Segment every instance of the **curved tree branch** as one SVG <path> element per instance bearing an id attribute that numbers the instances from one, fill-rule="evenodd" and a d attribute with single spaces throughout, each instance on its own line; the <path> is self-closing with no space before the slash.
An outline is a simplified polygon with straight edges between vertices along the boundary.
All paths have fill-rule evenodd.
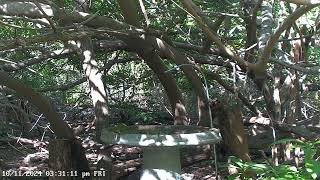
<path id="1" fill-rule="evenodd" d="M 11 89 L 15 90 L 16 94 L 26 99 L 40 109 L 40 111 L 44 113 L 50 123 L 50 125 L 52 129 L 59 138 L 74 139 L 74 137 L 73 133 L 71 129 L 66 122 L 63 121 L 60 117 L 54 110 L 51 104 L 47 98 L 43 96 L 42 95 L 31 88 L 23 84 L 22 82 L 11 77 L 6 73 L 2 71 L 0 71 L 0 84 L 5 86 Z"/>
<path id="2" fill-rule="evenodd" d="M 192 15 L 195 20 L 199 25 L 202 30 L 207 34 L 208 38 L 214 42 L 218 47 L 220 50 L 226 54 L 232 59 L 240 66 L 244 69 L 255 69 L 255 64 L 250 63 L 246 61 L 239 56 L 230 49 L 223 44 L 223 43 L 216 34 L 217 33 L 212 32 L 210 28 L 208 26 L 201 18 L 198 14 L 195 9 L 195 7 L 198 7 L 190 0 L 180 0 L 188 12 L 189 13 Z"/>
<path id="3" fill-rule="evenodd" d="M 218 84 L 219 84 L 228 91 L 232 93 L 236 93 L 235 92 L 234 88 L 230 86 L 225 82 L 221 79 L 219 75 L 211 71 L 204 71 L 208 76 L 210 78 L 218 82 Z M 238 97 L 242 102 L 250 111 L 254 113 L 254 115 L 258 115 L 259 113 L 256 107 L 251 104 L 242 94 L 243 93 L 238 92 Z"/>
<path id="4" fill-rule="evenodd" d="M 282 25 L 278 27 L 274 33 L 269 39 L 261 55 L 258 64 L 257 62 L 257 66 L 260 68 L 258 69 L 264 69 L 266 66 L 268 62 L 271 55 L 272 50 L 279 38 L 282 33 L 288 28 L 300 17 L 312 9 L 318 6 L 320 4 L 314 4 L 316 5 L 304 6 L 301 7 L 296 10 L 285 19 Z"/>

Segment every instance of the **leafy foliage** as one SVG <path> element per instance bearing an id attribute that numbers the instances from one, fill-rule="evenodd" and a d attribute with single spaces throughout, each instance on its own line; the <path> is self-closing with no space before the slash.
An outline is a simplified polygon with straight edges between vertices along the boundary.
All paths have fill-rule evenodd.
<path id="1" fill-rule="evenodd" d="M 304 162 L 301 166 L 297 167 L 293 165 L 280 164 L 279 166 L 275 166 L 268 162 L 260 163 L 249 162 L 245 162 L 238 158 L 234 156 L 230 157 L 230 167 L 238 169 L 238 173 L 231 176 L 227 179 L 237 179 L 238 177 L 242 177 L 245 179 L 251 179 L 244 176 L 245 172 L 251 171 L 255 172 L 258 178 L 262 180 L 271 180 L 276 179 L 285 180 L 289 179 L 296 180 L 302 180 L 317 179 L 320 175 L 320 163 L 318 159 L 317 155 L 319 155 L 320 146 L 320 142 L 318 139 L 317 141 L 305 142 L 300 140 L 292 139 L 283 139 L 275 142 L 273 145 L 278 144 L 287 143 L 289 142 L 293 144 L 293 148 L 301 148 L 304 153 Z"/>

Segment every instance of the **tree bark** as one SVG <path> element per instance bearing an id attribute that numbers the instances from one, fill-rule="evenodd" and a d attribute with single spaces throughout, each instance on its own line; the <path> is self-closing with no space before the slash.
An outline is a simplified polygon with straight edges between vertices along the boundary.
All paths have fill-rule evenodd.
<path id="1" fill-rule="evenodd" d="M 17 95 L 28 100 L 29 102 L 33 104 L 45 115 L 46 119 L 50 122 L 50 126 L 53 131 L 58 138 L 63 139 L 69 139 L 72 143 L 71 147 L 73 150 L 73 155 L 71 158 L 76 161 L 77 160 L 81 160 L 81 163 L 76 165 L 76 169 L 79 173 L 89 171 L 89 166 L 85 154 L 84 150 L 81 144 L 75 138 L 71 129 L 66 122 L 63 121 L 60 117 L 54 110 L 51 104 L 48 99 L 37 92 L 31 88 L 23 84 L 22 82 L 11 77 L 6 73 L 0 71 L 0 84 L 5 86 L 15 91 Z"/>
<path id="2" fill-rule="evenodd" d="M 145 41 L 139 38 L 130 39 L 130 38 L 124 40 L 131 50 L 135 51 L 141 58 L 145 59 L 147 64 L 155 73 L 159 79 L 165 90 L 171 105 L 172 111 L 175 117 L 174 118 L 175 121 L 174 124 L 188 124 L 187 114 L 181 92 L 177 85 L 175 80 L 170 73 L 167 73 L 165 66 L 158 54 L 156 53 L 154 47 L 150 46 L 148 42 L 151 38 L 150 36 L 146 36 Z M 135 2 L 131 0 L 129 1 L 125 0 L 118 0 L 119 5 L 126 22 L 131 25 L 140 26 L 139 21 L 137 17 L 137 12 Z"/>
<path id="3" fill-rule="evenodd" d="M 68 42 L 67 46 L 68 45 L 73 47 L 78 54 L 80 58 L 85 76 L 87 78 L 89 85 L 91 97 L 95 113 L 96 138 L 97 141 L 100 141 L 101 131 L 103 128 L 108 126 L 108 118 L 109 113 L 107 103 L 107 97 L 105 89 L 104 84 L 101 78 L 103 74 L 99 71 L 98 64 L 95 58 L 95 54 L 93 50 L 93 45 L 91 37 L 87 36 L 73 42 Z M 75 0 L 74 2 L 77 10 L 81 12 L 88 12 L 89 9 L 88 2 L 84 0 Z M 71 25 L 72 23 L 63 19 L 60 23 L 62 25 Z"/>
<path id="4" fill-rule="evenodd" d="M 82 64 L 83 70 L 87 79 L 89 83 L 90 92 L 93 105 L 95 113 L 95 119 L 96 141 L 101 142 L 100 137 L 103 129 L 109 126 L 109 112 L 107 102 L 107 96 L 104 84 L 102 80 L 102 73 L 99 71 L 98 64 L 95 58 L 95 53 L 93 50 L 93 45 L 91 37 L 85 37 L 80 40 L 77 40 L 76 43 L 79 51 L 78 51 Z M 102 151 L 99 149 L 97 149 L 98 156 L 97 169 L 100 170 L 101 168 L 107 171 L 106 175 L 108 175 L 103 179 L 111 179 L 112 169 L 112 164 L 111 155 L 109 151 Z M 79 11 L 88 12 L 89 10 L 88 1 L 84 0 L 75 0 L 76 8 Z"/>
<path id="5" fill-rule="evenodd" d="M 224 104 L 228 104 L 226 102 L 217 100 L 213 102 L 212 101 L 211 107 L 212 105 L 212 112 L 213 118 L 216 118 L 219 123 L 219 128 L 223 139 L 223 143 L 230 151 L 232 153 L 241 159 L 245 161 L 251 161 L 248 148 L 247 137 L 246 137 L 243 123 L 242 114 L 240 110 L 240 107 L 235 106 L 233 107 L 228 107 Z"/>

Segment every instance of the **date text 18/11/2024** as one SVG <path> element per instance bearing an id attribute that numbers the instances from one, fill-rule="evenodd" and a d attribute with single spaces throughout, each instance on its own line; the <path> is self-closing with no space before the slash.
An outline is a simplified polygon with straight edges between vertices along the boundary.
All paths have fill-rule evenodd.
<path id="1" fill-rule="evenodd" d="M 76 177 L 81 176 L 82 178 L 91 176 L 96 177 L 101 177 L 106 176 L 106 171 L 96 170 L 98 171 L 86 172 L 81 172 L 81 174 L 80 174 L 76 171 L 23 171 L 25 172 L 13 170 L 9 170 L 7 171 L 2 171 L 1 176 L 7 177 L 24 176 L 32 176 L 36 177 L 47 176 L 51 176 L 64 177 L 62 176 L 69 177 Z"/>

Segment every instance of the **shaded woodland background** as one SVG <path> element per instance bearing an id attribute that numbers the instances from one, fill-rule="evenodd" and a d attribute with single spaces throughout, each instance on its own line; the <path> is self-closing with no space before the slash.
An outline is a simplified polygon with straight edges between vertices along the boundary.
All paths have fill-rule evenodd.
<path id="1" fill-rule="evenodd" d="M 118 178 L 135 172 L 141 165 L 140 148 L 107 145 L 100 142 L 101 129 L 108 127 L 119 128 L 136 124 L 177 125 L 196 125 L 220 128 L 224 141 L 218 151 L 219 161 L 226 161 L 228 156 L 234 155 L 245 161 L 254 161 L 260 158 L 270 158 L 273 165 L 294 161 L 291 143 L 269 146 L 272 142 L 285 138 L 295 138 L 305 141 L 318 139 L 320 129 L 319 114 L 320 105 L 319 101 L 320 43 L 319 38 L 320 18 L 318 1 L 298 0 L 279 1 L 275 0 L 219 0 L 215 1 L 167 0 L 52 0 L 1 0 L 0 5 L 0 137 L 0 169 L 19 169 L 24 170 L 47 169 L 48 147 L 50 139 L 67 139 L 73 142 L 73 146 L 77 153 L 75 159 L 82 160 L 77 166 L 79 171 L 89 169 L 113 169 L 108 178 Z M 212 175 L 213 168 L 211 163 L 212 155 L 210 147 L 197 147 L 193 150 L 187 149 L 182 150 L 182 164 L 186 167 L 185 172 L 191 173 L 195 179 Z M 203 167 L 207 168 L 205 173 L 198 172 Z M 197 162 L 206 162 L 192 167 Z M 228 173 L 221 170 L 221 175 Z"/>

